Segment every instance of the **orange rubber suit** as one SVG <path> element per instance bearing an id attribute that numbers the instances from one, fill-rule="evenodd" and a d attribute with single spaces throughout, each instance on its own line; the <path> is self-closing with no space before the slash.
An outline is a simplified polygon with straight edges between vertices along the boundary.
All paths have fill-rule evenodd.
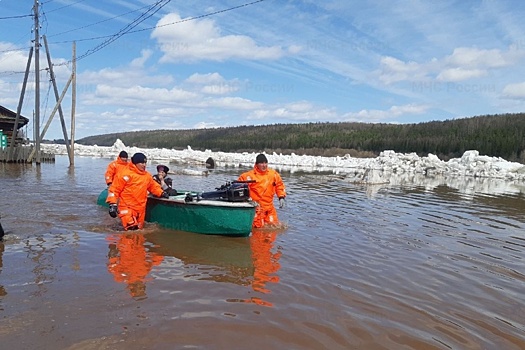
<path id="1" fill-rule="evenodd" d="M 286 197 L 285 186 L 279 173 L 273 169 L 268 168 L 263 172 L 255 165 L 253 169 L 240 175 L 238 179 L 240 181 L 244 181 L 255 180 L 255 182 L 248 184 L 250 193 L 252 200 L 258 203 L 252 227 L 256 228 L 260 228 L 267 224 L 278 224 L 279 222 L 276 210 L 273 203 L 273 198 L 276 194 L 278 198 L 282 198 Z"/>
<path id="2" fill-rule="evenodd" d="M 135 164 L 131 163 L 126 167 L 122 169 L 113 180 L 112 184 L 108 190 L 108 196 L 106 200 L 107 204 L 118 204 L 118 214 L 125 230 L 132 229 L 140 229 L 144 227 L 145 215 L 148 192 L 158 197 L 162 196 L 163 191 L 160 185 L 156 182 L 148 171 L 138 169 Z"/>
<path id="3" fill-rule="evenodd" d="M 113 161 L 109 164 L 105 173 L 105 179 L 107 186 L 111 185 L 116 174 L 121 170 L 127 167 L 128 166 L 128 162 L 123 160 L 119 157 L 117 157 L 117 159 Z"/>

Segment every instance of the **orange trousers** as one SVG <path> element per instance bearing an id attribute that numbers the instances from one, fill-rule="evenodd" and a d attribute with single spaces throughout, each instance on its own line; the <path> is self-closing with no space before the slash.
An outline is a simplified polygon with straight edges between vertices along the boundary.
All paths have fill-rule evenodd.
<path id="1" fill-rule="evenodd" d="M 132 230 L 141 229 L 144 227 L 145 217 L 145 208 L 141 211 L 137 211 L 129 207 L 123 205 L 119 205 L 119 217 L 125 230 Z"/>
<path id="2" fill-rule="evenodd" d="M 257 206 L 255 215 L 252 227 L 257 228 L 263 228 L 266 224 L 270 224 L 277 225 L 279 222 L 277 212 L 274 206 L 264 208 Z"/>

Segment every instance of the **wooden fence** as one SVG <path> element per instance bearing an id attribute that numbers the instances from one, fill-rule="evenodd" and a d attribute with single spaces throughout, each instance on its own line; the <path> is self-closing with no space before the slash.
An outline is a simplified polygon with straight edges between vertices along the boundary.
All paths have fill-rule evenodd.
<path id="1" fill-rule="evenodd" d="M 14 147 L 13 152 L 11 159 L 9 159 L 9 147 L 1 148 L 0 151 L 0 162 L 15 163 L 27 163 L 29 157 L 33 150 L 33 146 L 28 146 L 18 145 Z M 55 162 L 55 155 L 50 153 L 46 153 L 41 151 L 40 158 L 41 162 Z M 32 161 L 35 161 L 35 157 L 33 157 Z"/>

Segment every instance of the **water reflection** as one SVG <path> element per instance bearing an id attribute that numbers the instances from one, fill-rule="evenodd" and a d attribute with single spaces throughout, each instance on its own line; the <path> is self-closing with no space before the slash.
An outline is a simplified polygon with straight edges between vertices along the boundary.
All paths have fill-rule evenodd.
<path id="1" fill-rule="evenodd" d="M 274 242 L 278 235 L 278 231 L 256 230 L 249 238 L 236 238 L 217 236 L 210 236 L 176 231 L 156 231 L 145 235 L 147 241 L 151 243 L 150 252 L 164 256 L 170 256 L 179 259 L 188 268 L 193 270 L 186 276 L 191 276 L 192 279 L 210 281 L 231 283 L 251 287 L 254 291 L 264 294 L 270 293 L 269 283 L 279 283 L 279 277 L 277 273 L 280 268 L 279 260 L 282 255 L 282 251 L 275 251 Z M 243 302 L 253 302 L 269 306 L 272 305 L 255 296 L 254 298 Z"/>
<path id="2" fill-rule="evenodd" d="M 339 175 L 283 174 L 290 192 L 289 205 L 282 212 L 282 220 L 290 223 L 285 232 L 257 231 L 248 238 L 215 237 L 162 229 L 152 223 L 140 234 L 116 232 L 114 220 L 95 204 L 108 160 L 93 158 L 78 158 L 74 173 L 67 170 L 67 158 L 57 158 L 57 164 L 27 165 L 0 164 L 0 208 L 2 224 L 7 233 L 4 243 L 0 243 L 0 331 L 3 348 L 38 348 L 45 344 L 53 348 L 166 348 L 170 347 L 228 348 L 231 339 L 256 349 L 281 348 L 364 348 L 368 349 L 443 348 L 525 349 L 523 307 L 525 239 L 525 193 L 491 180 L 475 179 L 462 182 L 395 182 L 378 186 L 358 185 Z M 234 178 L 238 169 L 216 169 L 209 177 L 177 176 L 181 188 L 205 189 Z"/>
<path id="3" fill-rule="evenodd" d="M 383 176 L 388 180 L 387 183 L 377 184 L 366 184 L 367 192 L 369 198 L 373 198 L 382 188 L 399 187 L 422 187 L 429 191 L 439 187 L 448 187 L 456 190 L 460 193 L 467 195 L 481 194 L 494 195 L 525 194 L 525 185 L 520 181 L 511 181 L 502 179 L 494 178 L 466 177 L 462 176 L 426 176 L 422 174 L 388 174 L 388 176 Z M 355 182 L 355 177 L 349 176 L 344 177 L 338 176 L 336 178 L 340 179 L 346 182 Z"/>
<path id="4" fill-rule="evenodd" d="M 146 288 L 147 277 L 153 266 L 159 265 L 163 260 L 163 256 L 147 250 L 145 246 L 145 239 L 143 235 L 134 233 L 130 234 L 123 234 L 111 234 L 106 239 L 110 242 L 109 247 L 107 268 L 117 282 L 123 283 L 127 283 L 127 288 L 131 296 L 138 299 L 143 299 L 147 297 Z"/>
<path id="5" fill-rule="evenodd" d="M 255 230 L 250 237 L 250 244 L 252 252 L 252 256 L 254 267 L 254 277 L 252 285 L 253 290 L 264 293 L 269 293 L 270 291 L 267 285 L 269 283 L 279 283 L 279 277 L 277 273 L 280 268 L 279 260 L 282 254 L 281 250 L 274 253 L 273 249 L 275 240 L 277 236 L 277 232 L 273 231 Z"/>
<path id="6" fill-rule="evenodd" d="M 251 284 L 250 280 L 253 275 L 253 265 L 248 238 L 236 238 L 204 235 L 179 231 L 164 230 L 159 229 L 144 236 L 150 244 L 150 251 L 166 257 L 174 257 L 181 261 L 186 268 L 194 270 L 188 275 L 193 279 L 232 283 L 246 286 Z"/>

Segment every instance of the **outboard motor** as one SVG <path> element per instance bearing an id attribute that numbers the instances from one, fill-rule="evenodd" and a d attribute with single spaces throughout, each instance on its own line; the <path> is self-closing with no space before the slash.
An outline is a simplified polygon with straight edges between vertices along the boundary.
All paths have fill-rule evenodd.
<path id="1" fill-rule="evenodd" d="M 248 181 L 233 181 L 232 183 L 228 182 L 224 185 L 211 192 L 204 192 L 199 196 L 203 199 L 212 199 L 223 200 L 231 202 L 241 202 L 249 200 L 250 197 L 249 192 Z"/>

